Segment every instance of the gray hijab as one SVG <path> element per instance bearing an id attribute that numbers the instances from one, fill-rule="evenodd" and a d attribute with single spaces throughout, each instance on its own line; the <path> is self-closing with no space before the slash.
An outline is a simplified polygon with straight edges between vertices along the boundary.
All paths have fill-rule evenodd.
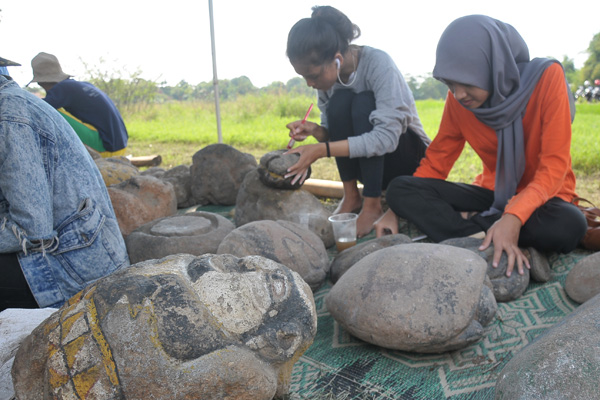
<path id="1" fill-rule="evenodd" d="M 446 28 L 439 41 L 436 54 L 436 63 L 433 73 L 433 77 L 443 82 L 452 81 L 481 88 L 489 92 L 490 96 L 480 108 L 471 110 L 480 121 L 496 130 L 498 142 L 494 198 L 493 206 L 481 215 L 486 216 L 503 212 L 505 205 L 514 194 L 525 169 L 525 159 L 522 118 L 530 97 L 545 69 L 553 63 L 559 61 L 542 58 L 529 59 L 528 47 L 518 32 L 510 25 L 483 15 L 471 15 L 457 19 Z M 575 111 L 573 99 L 570 95 L 571 121 L 574 117 Z"/>

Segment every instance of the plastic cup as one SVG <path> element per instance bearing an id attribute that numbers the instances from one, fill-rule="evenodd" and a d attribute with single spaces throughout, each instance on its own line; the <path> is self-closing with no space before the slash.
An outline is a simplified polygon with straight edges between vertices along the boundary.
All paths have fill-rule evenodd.
<path id="1" fill-rule="evenodd" d="M 328 219 L 332 225 L 337 251 L 341 252 L 346 249 L 355 245 L 357 240 L 356 231 L 356 224 L 358 215 L 354 213 L 343 213 L 330 216 Z"/>
<path id="2" fill-rule="evenodd" d="M 293 216 L 292 217 L 292 221 L 297 223 L 301 225 L 303 227 L 309 230 L 311 229 L 311 221 L 313 221 L 318 218 L 318 214 L 308 213 L 300 213 Z"/>

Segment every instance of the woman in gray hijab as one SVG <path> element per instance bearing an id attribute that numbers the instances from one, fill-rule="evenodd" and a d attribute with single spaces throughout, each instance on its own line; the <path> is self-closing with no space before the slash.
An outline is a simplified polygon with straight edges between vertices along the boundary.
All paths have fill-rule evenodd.
<path id="1" fill-rule="evenodd" d="M 497 266 L 503 251 L 508 255 L 507 276 L 511 274 L 515 264 L 522 275 L 524 266 L 529 268 L 529 262 L 522 249 L 532 247 L 542 252 L 571 252 L 585 235 L 587 224 L 582 214 L 572 202 L 577 197 L 570 155 L 571 127 L 575 108 L 559 61 L 542 58 L 530 59 L 527 46 L 517 31 L 510 25 L 483 15 L 471 15 L 457 19 L 446 28 L 438 44 L 433 76 L 447 85 L 449 89 L 439 131 L 414 175 L 395 178 L 388 187 L 386 198 L 390 209 L 376 224 L 377 236 L 397 231 L 397 216 L 411 221 L 431 239 L 437 242 L 450 238 L 485 234 L 480 251 L 494 244 L 493 266 Z M 466 142 L 481 158 L 483 169 L 472 184 L 446 182 L 446 178 Z"/>

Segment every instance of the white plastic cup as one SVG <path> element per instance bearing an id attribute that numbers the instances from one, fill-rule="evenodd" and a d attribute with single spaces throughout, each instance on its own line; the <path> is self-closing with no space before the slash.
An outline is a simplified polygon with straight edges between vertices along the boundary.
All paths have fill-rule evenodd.
<path id="1" fill-rule="evenodd" d="M 340 214 L 333 215 L 328 218 L 332 225 L 337 251 L 341 252 L 346 249 L 355 245 L 357 241 L 357 228 L 356 224 L 358 215 L 354 213 L 342 213 Z"/>

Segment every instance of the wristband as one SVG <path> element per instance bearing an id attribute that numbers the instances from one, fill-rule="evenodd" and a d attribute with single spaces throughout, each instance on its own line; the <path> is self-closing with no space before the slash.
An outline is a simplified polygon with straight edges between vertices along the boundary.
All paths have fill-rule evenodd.
<path id="1" fill-rule="evenodd" d="M 329 142 L 325 142 L 327 155 L 328 158 L 331 157 L 330 150 Z"/>

